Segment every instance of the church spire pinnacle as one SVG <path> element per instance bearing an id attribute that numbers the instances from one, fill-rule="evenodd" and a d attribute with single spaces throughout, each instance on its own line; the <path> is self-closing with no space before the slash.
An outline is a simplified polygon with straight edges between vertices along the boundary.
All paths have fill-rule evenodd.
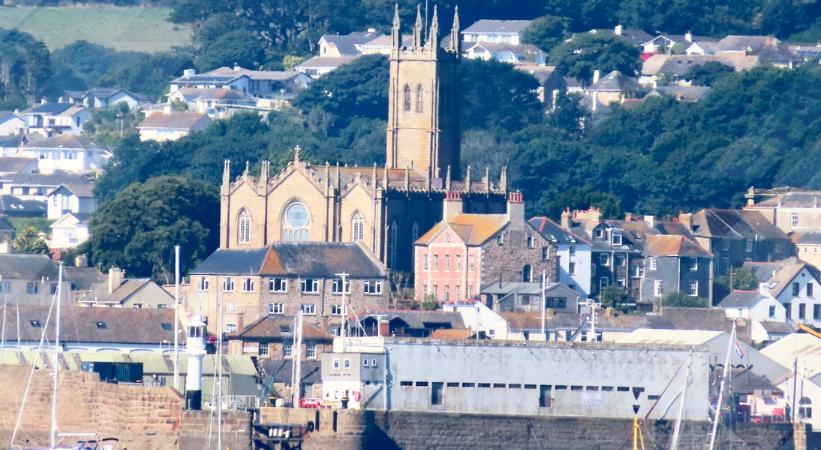
<path id="1" fill-rule="evenodd" d="M 422 43 L 422 31 L 423 25 L 421 11 L 421 5 L 417 3 L 417 15 L 416 22 L 414 27 L 413 44 L 413 48 L 421 48 L 423 44 Z"/>
<path id="2" fill-rule="evenodd" d="M 398 3 L 395 3 L 395 6 L 393 22 L 391 34 L 392 38 L 392 45 L 394 49 L 399 49 L 402 43 L 400 18 L 399 11 L 399 7 Z"/>
<path id="3" fill-rule="evenodd" d="M 436 51 L 439 45 L 438 36 L 439 27 L 437 6 L 435 3 L 433 10 L 433 15 L 429 32 L 428 41 L 428 46 L 432 51 Z"/>
<path id="4" fill-rule="evenodd" d="M 461 51 L 460 26 L 459 21 L 458 10 L 458 6 L 455 6 L 454 13 L 453 23 L 450 36 L 450 49 L 456 53 L 457 57 L 460 55 Z"/>

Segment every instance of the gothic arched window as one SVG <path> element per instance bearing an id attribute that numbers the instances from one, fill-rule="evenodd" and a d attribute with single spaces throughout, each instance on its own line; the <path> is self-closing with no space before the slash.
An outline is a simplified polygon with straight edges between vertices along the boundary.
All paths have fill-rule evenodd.
<path id="1" fill-rule="evenodd" d="M 406 84 L 403 89 L 403 110 L 407 112 L 411 110 L 411 88 Z"/>
<path id="2" fill-rule="evenodd" d="M 351 220 L 351 239 L 353 242 L 362 241 L 364 238 L 364 229 L 365 221 L 364 217 L 361 213 L 357 211 L 354 215 Z"/>
<path id="3" fill-rule="evenodd" d="M 421 84 L 417 85 L 416 92 L 416 112 L 421 114 L 424 110 L 424 90 Z"/>
<path id="4" fill-rule="evenodd" d="M 308 232 L 309 214 L 305 205 L 301 202 L 295 201 L 287 206 L 284 212 L 282 224 L 283 228 L 282 237 L 283 241 L 303 241 L 308 240 Z"/>
<path id="5" fill-rule="evenodd" d="M 238 242 L 241 244 L 245 244 L 250 243 L 251 237 L 250 239 L 251 218 L 250 214 L 247 210 L 243 209 L 239 212 L 238 221 Z"/>

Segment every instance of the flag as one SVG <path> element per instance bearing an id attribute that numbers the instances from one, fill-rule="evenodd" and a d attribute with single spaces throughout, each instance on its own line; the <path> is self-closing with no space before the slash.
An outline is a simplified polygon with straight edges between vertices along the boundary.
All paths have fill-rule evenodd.
<path id="1" fill-rule="evenodd" d="M 736 353 L 739 357 L 743 359 L 745 355 L 740 346 L 738 342 L 735 342 L 734 345 L 734 349 Z"/>

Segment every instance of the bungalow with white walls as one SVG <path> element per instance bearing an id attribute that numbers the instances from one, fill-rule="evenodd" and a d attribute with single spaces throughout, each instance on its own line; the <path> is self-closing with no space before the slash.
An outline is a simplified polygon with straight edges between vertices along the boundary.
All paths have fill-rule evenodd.
<path id="1" fill-rule="evenodd" d="M 37 141 L 31 141 L 24 145 L 19 152 L 20 156 L 38 159 L 39 173 L 50 174 L 58 171 L 82 174 L 101 171 L 111 155 L 109 149 L 80 136 L 61 134 L 53 137 Z"/>

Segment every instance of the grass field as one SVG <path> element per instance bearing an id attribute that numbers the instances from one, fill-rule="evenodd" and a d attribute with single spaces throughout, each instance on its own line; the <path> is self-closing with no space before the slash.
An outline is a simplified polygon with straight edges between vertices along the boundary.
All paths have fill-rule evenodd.
<path id="1" fill-rule="evenodd" d="M 177 25 L 169 22 L 167 18 L 171 10 L 167 8 L 151 7 L 111 7 L 95 6 L 93 7 L 0 7 L 0 28 L 15 28 L 29 33 L 41 40 L 52 50 L 68 45 L 79 40 L 84 40 L 119 50 L 125 50 L 147 52 L 161 52 L 174 46 L 190 44 L 191 31 L 189 27 Z"/>

